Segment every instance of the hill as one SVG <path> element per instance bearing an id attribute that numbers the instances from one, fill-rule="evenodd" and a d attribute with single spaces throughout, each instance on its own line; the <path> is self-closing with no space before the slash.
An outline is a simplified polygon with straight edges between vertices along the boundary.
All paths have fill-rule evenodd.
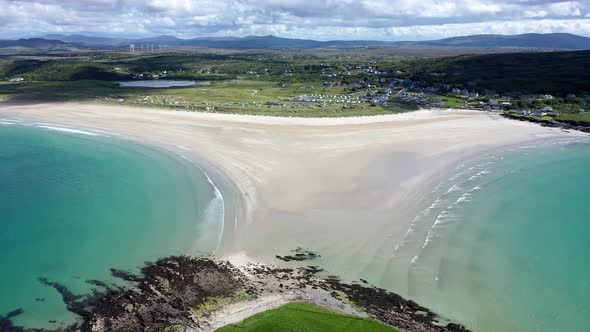
<path id="1" fill-rule="evenodd" d="M 68 35 L 54 34 L 51 34 L 41 37 L 47 39 L 58 40 L 67 43 L 74 43 L 89 46 L 108 46 L 117 47 L 129 43 L 130 39 L 122 38 L 98 37 L 89 36 L 78 34 Z"/>
<path id="2" fill-rule="evenodd" d="M 450 84 L 460 86 L 478 91 L 491 90 L 501 93 L 519 92 L 524 94 L 535 93 L 551 93 L 555 94 L 586 93 L 590 92 L 590 73 L 586 70 L 590 65 L 590 51 L 570 51 L 566 52 L 544 52 L 474 55 L 466 55 L 442 58 L 417 60 L 404 62 L 402 70 L 412 79 L 425 82 Z M 445 75 L 433 76 L 431 73 L 440 73 Z"/>
<path id="3" fill-rule="evenodd" d="M 64 47 L 68 44 L 60 40 L 49 39 L 39 38 L 31 38 L 29 39 L 7 40 L 0 40 L 0 48 L 15 47 L 20 47 L 36 49 L 49 49 L 59 47 Z"/>
<path id="4" fill-rule="evenodd" d="M 510 47 L 511 48 L 528 48 L 551 49 L 590 49 L 590 38 L 564 33 L 553 33 L 551 34 L 532 34 L 510 35 L 477 35 L 448 38 L 439 40 L 419 42 L 408 42 L 407 45 L 428 46 L 465 47 L 502 48 Z"/>
<path id="5" fill-rule="evenodd" d="M 573 50 L 590 49 L 590 38 L 564 33 L 549 34 L 495 35 L 480 35 L 457 37 L 438 40 L 424 41 L 411 41 L 399 42 L 354 40 L 350 41 L 319 41 L 307 39 L 294 39 L 271 36 L 221 37 L 201 37 L 190 39 L 181 39 L 174 36 L 160 36 L 136 39 L 99 37 L 93 37 L 81 35 L 48 35 L 44 37 L 57 39 L 63 42 L 77 43 L 93 47 L 126 47 L 130 44 L 141 45 L 165 45 L 175 47 L 196 47 L 222 49 L 315 49 L 384 48 L 418 47 L 479 48 L 515 48 L 553 50 Z"/>

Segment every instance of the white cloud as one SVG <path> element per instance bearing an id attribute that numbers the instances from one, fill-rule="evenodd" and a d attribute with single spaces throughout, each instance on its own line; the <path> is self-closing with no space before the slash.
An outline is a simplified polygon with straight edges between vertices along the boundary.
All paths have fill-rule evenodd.
<path id="1" fill-rule="evenodd" d="M 480 33 L 552 32 L 568 32 L 590 35 L 587 22 L 590 22 L 590 10 L 590 1 L 516 0 L 420 0 L 215 0 L 0 0 L 0 38 L 37 35 L 56 32 L 110 34 L 123 34 L 133 36 L 172 34 L 182 37 L 219 35 L 277 34 L 283 36 L 305 38 L 336 39 L 425 39 L 446 36 Z"/>
<path id="2" fill-rule="evenodd" d="M 568 1 L 566 2 L 562 2 L 551 4 L 549 7 L 550 12 L 554 13 L 554 14 L 562 16 L 579 16 L 581 15 L 581 11 L 580 4 L 576 1 Z"/>

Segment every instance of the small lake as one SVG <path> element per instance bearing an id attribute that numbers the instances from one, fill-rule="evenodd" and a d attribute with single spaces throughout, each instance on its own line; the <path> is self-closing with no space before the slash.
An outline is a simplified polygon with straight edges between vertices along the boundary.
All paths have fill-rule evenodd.
<path id="1" fill-rule="evenodd" d="M 194 86 L 197 84 L 195 81 L 181 80 L 139 80 L 137 81 L 122 81 L 116 82 L 122 87 L 135 87 L 156 88 L 182 87 Z"/>

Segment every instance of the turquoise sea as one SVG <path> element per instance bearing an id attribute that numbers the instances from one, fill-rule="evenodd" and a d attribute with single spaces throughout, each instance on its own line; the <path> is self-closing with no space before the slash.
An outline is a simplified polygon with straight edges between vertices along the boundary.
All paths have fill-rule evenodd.
<path id="1" fill-rule="evenodd" d="M 558 142 L 548 141 L 498 152 L 479 160 L 461 165 L 453 171 L 451 177 L 439 185 L 429 199 L 429 204 L 414 220 L 403 240 L 394 248 L 388 270 L 382 277 L 380 284 L 403 294 L 449 318 L 463 323 L 475 331 L 489 332 L 502 331 L 588 331 L 590 324 L 590 264 L 588 258 L 590 251 L 590 142 Z"/>
<path id="2" fill-rule="evenodd" d="M 424 201 L 424 208 L 419 212 L 402 238 L 392 240 L 387 257 L 377 257 L 381 267 L 358 276 L 408 297 L 450 319 L 462 322 L 475 331 L 586 331 L 590 325 L 590 265 L 586 256 L 590 249 L 590 143 L 586 141 L 558 141 L 549 138 L 545 141 L 496 152 L 458 166 Z M 71 322 L 75 317 L 67 313 L 58 292 L 38 282 L 39 276 L 65 284 L 77 294 L 88 292 L 91 287 L 85 280 L 94 279 L 116 282 L 109 276 L 109 268 L 133 269 L 144 261 L 176 253 L 209 253 L 216 248 L 222 226 L 223 202 L 204 174 L 187 161 L 162 151 L 124 141 L 107 133 L 57 132 L 52 126 L 39 124 L 33 127 L 0 120 L 0 316 L 19 307 L 26 311 L 15 322 L 33 327 L 48 326 L 48 320 Z M 352 266 L 341 268 L 354 270 L 358 262 L 351 261 Z"/>
<path id="3" fill-rule="evenodd" d="M 188 161 L 172 154 L 123 140 L 107 133 L 55 127 L 47 124 L 32 124 L 0 120 L 0 316 L 21 307 L 25 313 L 15 318 L 15 323 L 31 327 L 54 327 L 71 322 L 76 318 L 67 312 L 59 294 L 55 290 L 40 283 L 37 278 L 42 277 L 65 285 L 77 294 L 89 293 L 92 286 L 85 281 L 91 279 L 116 282 L 110 275 L 109 268 L 133 270 L 144 262 L 173 254 L 185 253 L 189 254 L 210 253 L 217 247 L 223 220 L 223 200 L 218 191 L 209 182 L 206 175 Z M 57 320 L 58 324 L 49 324 L 49 320 Z"/>

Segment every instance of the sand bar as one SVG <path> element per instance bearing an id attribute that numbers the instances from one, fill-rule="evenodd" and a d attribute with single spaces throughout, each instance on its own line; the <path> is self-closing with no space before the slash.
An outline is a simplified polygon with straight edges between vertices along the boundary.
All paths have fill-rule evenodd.
<path id="1" fill-rule="evenodd" d="M 354 278 L 376 261 L 386 258 L 405 233 L 412 218 L 423 203 L 426 196 L 454 165 L 487 151 L 533 140 L 548 140 L 566 135 L 561 130 L 541 127 L 530 123 L 507 120 L 495 114 L 471 111 L 447 110 L 426 110 L 397 115 L 351 118 L 286 118 L 183 112 L 126 107 L 72 103 L 50 103 L 46 104 L 0 104 L 0 119 L 17 119 L 99 130 L 168 149 L 195 160 L 212 174 L 214 182 L 221 182 L 232 210 L 227 212 L 222 242 L 217 254 L 238 263 L 253 260 L 268 263 L 276 262 L 273 256 L 303 245 L 330 257 L 334 266 L 357 259 L 358 271 L 348 271 Z"/>

